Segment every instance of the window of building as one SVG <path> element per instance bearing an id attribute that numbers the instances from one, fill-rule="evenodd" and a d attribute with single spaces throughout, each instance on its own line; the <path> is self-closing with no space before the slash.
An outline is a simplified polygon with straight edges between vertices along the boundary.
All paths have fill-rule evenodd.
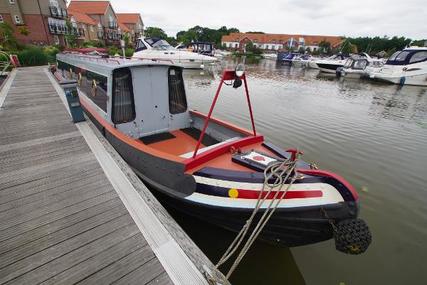
<path id="1" fill-rule="evenodd" d="M 21 22 L 21 20 L 19 16 L 17 15 L 15 15 L 14 18 L 15 18 L 15 22 L 16 24 L 20 24 Z"/>
<path id="2" fill-rule="evenodd" d="M 177 114 L 185 112 L 187 109 L 187 103 L 185 91 L 184 83 L 182 75 L 182 69 L 175 67 L 170 67 L 168 72 L 169 92 L 169 112 L 172 114 Z"/>
<path id="3" fill-rule="evenodd" d="M 122 68 L 114 70 L 113 77 L 112 112 L 112 119 L 113 123 L 118 124 L 130 122 L 134 120 L 136 116 L 135 112 L 134 97 L 133 90 L 132 77 L 131 72 L 129 68 Z"/>
<path id="4" fill-rule="evenodd" d="M 4 16 L 0 15 L 0 23 L 3 23 L 4 21 L 3 17 Z"/>

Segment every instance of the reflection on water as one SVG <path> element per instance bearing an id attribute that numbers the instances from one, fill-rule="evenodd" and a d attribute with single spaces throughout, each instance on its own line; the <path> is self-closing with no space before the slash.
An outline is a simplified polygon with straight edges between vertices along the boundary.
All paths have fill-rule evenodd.
<path id="1" fill-rule="evenodd" d="M 427 279 L 425 268 L 427 257 L 427 174 L 427 88 L 408 86 L 401 87 L 352 79 L 348 80 L 337 79 L 333 76 L 319 76 L 317 71 L 277 65 L 274 61 L 264 60 L 256 64 L 247 65 L 247 75 L 258 131 L 274 143 L 285 148 L 293 146 L 305 150 L 304 161 L 314 161 L 322 168 L 337 172 L 347 178 L 359 191 L 361 202 L 361 216 L 369 223 L 373 236 L 373 242 L 368 252 L 360 256 L 350 256 L 337 252 L 332 241 L 292 249 L 274 248 L 259 242 L 250 252 L 232 279 L 234 284 L 327 284 L 393 284 L 414 283 Z M 177 215 L 178 219 L 196 242 L 215 263 L 233 237 L 231 233 L 187 217 Z M 220 69 L 227 67 L 233 68 L 237 61 L 222 62 L 221 68 L 200 75 L 199 71 L 186 71 L 188 97 L 190 106 L 207 113 L 219 82 Z M 227 87 L 222 93 L 213 115 L 250 129 L 246 104 L 242 89 L 237 90 Z"/>

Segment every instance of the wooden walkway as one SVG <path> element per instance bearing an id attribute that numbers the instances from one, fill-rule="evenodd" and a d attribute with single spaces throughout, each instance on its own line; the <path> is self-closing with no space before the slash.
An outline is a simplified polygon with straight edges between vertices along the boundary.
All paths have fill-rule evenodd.
<path id="1" fill-rule="evenodd" d="M 165 270 L 165 264 L 149 242 L 122 201 L 106 174 L 78 127 L 72 123 L 63 103 L 43 68 L 26 68 L 18 70 L 0 112 L 0 284 L 166 284 L 181 283 L 169 270 Z M 202 256 L 203 263 L 212 268 L 211 264 L 188 239 L 184 232 L 178 235 L 189 245 L 190 257 L 196 264 L 198 256 Z M 170 217 L 166 216 L 172 226 L 181 230 Z M 199 284 L 207 284 L 205 279 Z M 165 217 L 164 208 L 161 213 Z"/>

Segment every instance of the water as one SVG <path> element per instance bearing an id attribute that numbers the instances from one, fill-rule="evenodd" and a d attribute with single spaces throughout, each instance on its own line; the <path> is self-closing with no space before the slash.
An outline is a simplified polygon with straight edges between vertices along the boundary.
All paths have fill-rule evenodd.
<path id="1" fill-rule="evenodd" d="M 304 160 L 316 163 L 319 167 L 339 173 L 350 181 L 359 191 L 361 203 L 361 216 L 369 224 L 373 237 L 373 242 L 365 254 L 358 256 L 349 256 L 336 251 L 332 240 L 312 245 L 289 249 L 273 247 L 259 242 L 250 251 L 230 281 L 237 284 L 426 284 L 427 280 L 427 93 L 427 87 L 399 86 L 355 80 L 338 80 L 333 76 L 319 76 L 317 71 L 277 66 L 273 60 L 247 65 L 247 73 L 257 130 L 274 143 L 284 148 L 297 147 L 305 151 Z M 234 234 L 191 218 L 173 213 L 182 226 L 209 257 L 215 263 L 233 238 Z M 207 74 L 201 76 L 199 71 L 188 71 L 185 75 L 187 79 L 187 91 L 190 107 L 207 113 L 219 82 L 218 77 Z M 250 125 L 243 89 L 238 90 L 225 86 L 214 113 L 218 117 L 250 129 Z M 227 62 L 223 64 L 233 66 L 234 62 Z"/>

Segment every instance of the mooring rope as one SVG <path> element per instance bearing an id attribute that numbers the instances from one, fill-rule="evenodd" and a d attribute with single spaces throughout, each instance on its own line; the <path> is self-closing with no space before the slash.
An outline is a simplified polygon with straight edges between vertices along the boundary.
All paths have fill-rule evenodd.
<path id="1" fill-rule="evenodd" d="M 256 215 L 273 190 L 278 187 L 274 195 L 254 229 L 240 251 L 226 276 L 227 280 L 229 278 L 254 242 L 257 238 L 277 208 L 296 179 L 297 175 L 295 169 L 299 154 L 297 153 L 295 159 L 289 158 L 283 161 L 279 161 L 271 164 L 264 170 L 264 183 L 257 199 L 256 205 L 251 215 L 235 238 L 216 265 L 217 268 L 223 264 L 233 256 L 240 246 L 247 235 L 250 227 Z M 292 175 L 292 177 L 290 182 L 284 191 L 281 190 Z M 274 183 L 269 183 L 270 179 L 275 177 Z M 269 188 L 267 192 L 264 191 L 267 186 Z M 267 193 L 264 196 L 263 193 Z"/>

